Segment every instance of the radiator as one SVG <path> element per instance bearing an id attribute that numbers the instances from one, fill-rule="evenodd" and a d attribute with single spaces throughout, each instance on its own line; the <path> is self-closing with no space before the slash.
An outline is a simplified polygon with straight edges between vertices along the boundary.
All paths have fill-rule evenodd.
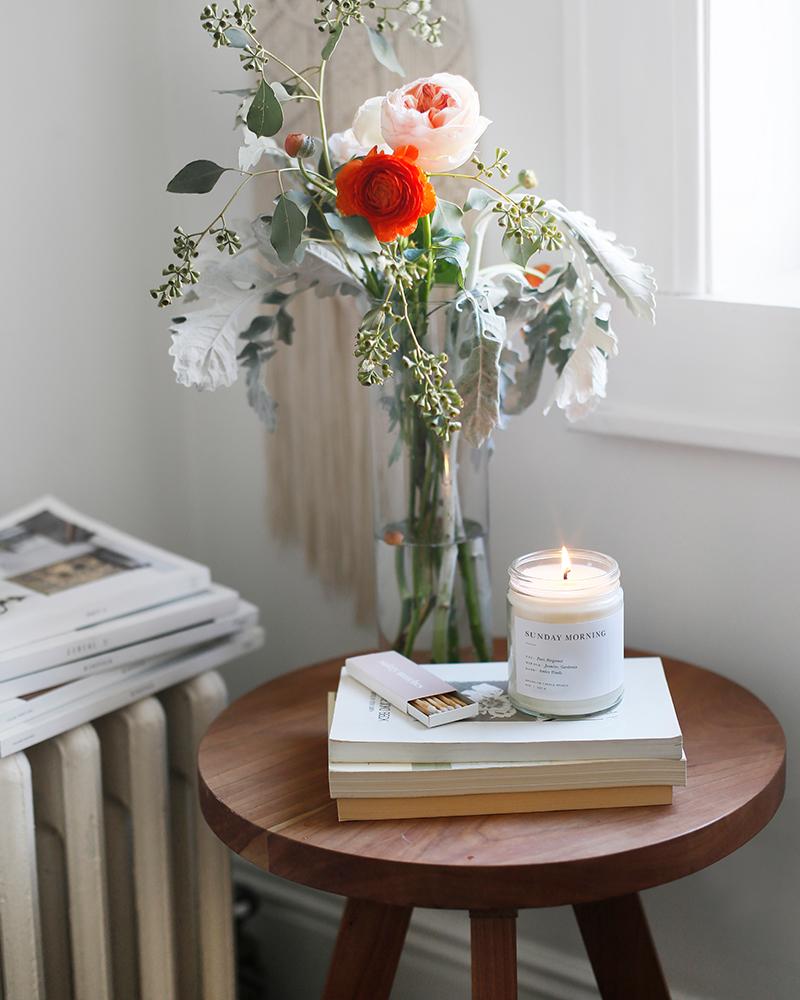
<path id="1" fill-rule="evenodd" d="M 228 852 L 203 823 L 197 797 L 195 751 L 206 726 L 225 704 L 225 684 L 215 671 L 187 682 L 0 761 L 0 1000 L 235 1000 L 230 865 Z"/>

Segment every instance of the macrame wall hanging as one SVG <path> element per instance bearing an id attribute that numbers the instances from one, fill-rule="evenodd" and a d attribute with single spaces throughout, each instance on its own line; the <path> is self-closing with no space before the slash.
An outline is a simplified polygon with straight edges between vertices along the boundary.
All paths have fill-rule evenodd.
<path id="1" fill-rule="evenodd" d="M 268 497 L 270 523 L 274 535 L 282 542 L 302 545 L 308 566 L 329 589 L 353 595 L 357 621 L 368 622 L 373 612 L 373 559 L 368 390 L 356 381 L 353 347 L 359 316 L 350 298 L 318 299 L 310 292 L 292 303 L 296 326 L 293 346 L 276 354 L 269 367 L 269 388 L 278 404 L 278 430 L 267 437 Z M 415 78 L 446 70 L 472 78 L 466 9 L 463 0 L 438 0 L 436 8 L 447 17 L 443 46 L 435 49 L 399 30 L 393 38 L 406 77 L 402 79 L 381 67 L 370 53 L 366 32 L 355 25 L 343 37 L 326 79 L 326 108 L 331 132 L 347 129 L 358 106 L 367 98 L 385 92 Z M 312 0 L 274 0 L 263 12 L 268 18 L 262 33 L 270 49 L 288 54 L 287 62 L 302 68 L 318 62 L 322 36 L 311 26 L 316 5 Z M 318 135 L 318 126 L 311 102 L 297 102 L 291 113 L 292 129 Z"/>

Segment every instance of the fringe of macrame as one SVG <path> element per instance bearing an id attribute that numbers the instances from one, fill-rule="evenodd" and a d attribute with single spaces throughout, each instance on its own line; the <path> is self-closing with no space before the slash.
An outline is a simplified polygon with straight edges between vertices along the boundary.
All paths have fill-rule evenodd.
<path id="1" fill-rule="evenodd" d="M 267 438 L 269 520 L 273 534 L 281 541 L 302 545 L 309 567 L 332 592 L 352 594 L 357 622 L 366 623 L 374 617 L 374 565 L 369 432 L 369 392 L 356 381 L 353 342 L 359 319 L 351 298 L 317 298 L 311 290 L 293 301 L 292 309 L 296 323 L 295 344 L 283 349 L 269 362 L 268 383 L 278 406 L 278 430 Z M 333 131 L 347 128 L 358 105 L 369 97 L 400 85 L 401 79 L 380 67 L 370 53 L 365 30 L 349 30 L 339 45 L 348 47 L 347 57 L 332 60 L 327 85 L 326 103 Z M 436 7 L 447 19 L 444 47 L 435 49 L 399 33 L 394 39 L 407 80 L 445 70 L 471 76 L 464 0 L 439 0 Z M 272 20 L 264 32 L 273 51 L 289 53 L 288 61 L 304 67 L 318 61 L 320 35 L 308 25 L 308 7 L 291 0 L 278 0 L 271 6 Z M 290 112 L 294 127 L 317 135 L 318 127 L 310 102 L 296 102 L 304 106 L 302 117 L 294 106 Z"/>

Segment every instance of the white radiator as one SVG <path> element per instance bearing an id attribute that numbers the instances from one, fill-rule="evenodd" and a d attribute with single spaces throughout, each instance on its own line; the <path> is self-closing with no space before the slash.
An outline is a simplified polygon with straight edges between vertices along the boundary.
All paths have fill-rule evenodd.
<path id="1" fill-rule="evenodd" d="M 195 760 L 198 742 L 209 722 L 225 706 L 225 684 L 216 672 L 209 672 L 183 684 L 0 761 L 0 1000 L 233 1000 L 235 992 L 229 853 L 203 823 L 198 804 Z"/>

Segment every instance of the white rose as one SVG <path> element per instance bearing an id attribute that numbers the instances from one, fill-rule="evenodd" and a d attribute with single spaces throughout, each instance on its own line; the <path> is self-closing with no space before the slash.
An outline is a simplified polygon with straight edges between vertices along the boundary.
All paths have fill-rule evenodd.
<path id="1" fill-rule="evenodd" d="M 389 147 L 385 144 L 381 130 L 381 108 L 384 98 L 379 96 L 369 99 L 360 106 L 355 115 L 352 127 L 343 132 L 334 133 L 329 138 L 328 144 L 331 155 L 337 163 L 344 163 L 356 156 L 365 156 L 375 145 L 382 151 L 389 152 Z"/>
<path id="2" fill-rule="evenodd" d="M 384 139 L 393 150 L 411 144 L 419 150 L 418 164 L 428 172 L 452 170 L 464 163 L 472 155 L 479 139 L 491 121 L 480 115 L 479 97 L 472 85 L 464 77 L 446 73 L 440 73 L 416 81 L 388 94 L 382 103 L 380 124 Z"/>

